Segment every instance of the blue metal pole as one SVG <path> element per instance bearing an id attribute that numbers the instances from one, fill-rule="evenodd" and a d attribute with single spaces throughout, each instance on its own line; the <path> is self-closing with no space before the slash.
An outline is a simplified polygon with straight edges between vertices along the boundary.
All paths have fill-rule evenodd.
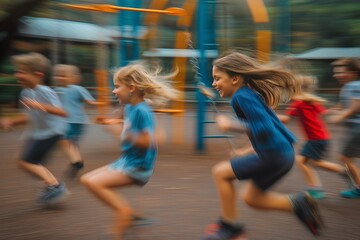
<path id="1" fill-rule="evenodd" d="M 206 5 L 203 0 L 198 0 L 197 15 L 197 27 L 198 31 L 197 38 L 198 36 L 199 59 L 199 63 L 200 81 L 204 83 L 206 82 L 205 75 L 206 77 L 206 65 L 205 48 L 205 44 L 206 38 L 205 40 L 206 30 Z M 197 121 L 197 150 L 201 151 L 205 149 L 204 142 L 204 126 L 206 109 L 205 98 L 198 90 L 197 93 L 197 98 L 198 102 L 197 113 L 198 118 Z"/>
<path id="2" fill-rule="evenodd" d="M 139 59 L 140 53 L 139 49 L 138 34 L 140 22 L 140 12 L 122 11 L 118 11 L 118 24 L 120 31 L 121 35 L 120 40 L 119 54 L 120 62 L 120 66 L 126 66 L 130 61 Z M 117 5 L 120 6 L 132 7 L 137 8 L 141 7 L 141 0 L 117 0 Z M 130 30 L 123 28 L 126 26 L 130 28 Z M 126 38 L 123 36 L 127 35 Z"/>

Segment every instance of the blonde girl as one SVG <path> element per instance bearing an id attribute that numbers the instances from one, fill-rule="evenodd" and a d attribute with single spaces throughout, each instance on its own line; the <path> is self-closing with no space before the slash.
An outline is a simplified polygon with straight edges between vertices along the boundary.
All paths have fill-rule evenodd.
<path id="1" fill-rule="evenodd" d="M 308 186 L 306 190 L 314 199 L 321 199 L 325 198 L 325 194 L 323 190 L 321 182 L 313 167 L 314 166 L 321 168 L 328 171 L 332 171 L 337 173 L 344 177 L 348 176 L 345 169 L 342 165 L 323 160 L 323 157 L 327 149 L 330 142 L 330 134 L 322 117 L 327 111 L 323 106 L 325 100 L 317 96 L 313 93 L 316 87 L 316 78 L 310 76 L 298 75 L 296 76 L 301 84 L 302 92 L 294 97 L 292 102 L 287 109 L 284 116 L 279 116 L 282 122 L 287 123 L 291 120 L 292 117 L 297 117 L 304 131 L 307 141 L 304 145 L 299 155 L 296 159 L 296 163 L 303 174 L 306 182 Z"/>
<path id="2" fill-rule="evenodd" d="M 138 62 L 119 69 L 114 76 L 114 88 L 113 92 L 118 99 L 120 103 L 125 105 L 124 110 L 124 119 L 122 124 L 121 139 L 121 155 L 117 160 L 110 164 L 90 172 L 81 177 L 81 182 L 99 199 L 114 210 L 116 215 L 114 230 L 117 235 L 120 239 L 126 229 L 132 224 L 135 217 L 135 211 L 128 202 L 124 198 L 114 191 L 114 188 L 135 185 L 143 186 L 148 182 L 153 173 L 157 154 L 157 146 L 155 132 L 156 124 L 154 115 L 151 108 L 144 99 L 149 99 L 153 101 L 175 100 L 180 96 L 178 91 L 171 87 L 167 80 L 174 77 L 175 73 L 164 75 L 160 75 L 160 68 L 155 68 L 150 70 L 146 67 L 144 62 Z"/>

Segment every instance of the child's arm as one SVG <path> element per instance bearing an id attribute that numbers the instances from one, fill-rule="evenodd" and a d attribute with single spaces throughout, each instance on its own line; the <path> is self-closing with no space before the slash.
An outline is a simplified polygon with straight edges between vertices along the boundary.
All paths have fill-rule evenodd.
<path id="1" fill-rule="evenodd" d="M 137 147 L 140 148 L 145 149 L 149 148 L 149 147 L 151 143 L 151 135 L 148 131 L 144 131 L 136 134 L 130 133 L 127 134 L 126 139 L 128 141 L 132 143 Z"/>
<path id="2" fill-rule="evenodd" d="M 357 112 L 360 111 L 360 99 L 353 99 L 349 108 L 344 110 L 340 111 L 338 115 L 331 116 L 329 119 L 329 122 L 334 123 L 338 123 L 350 117 Z"/>
<path id="3" fill-rule="evenodd" d="M 219 128 L 223 131 L 230 131 L 245 132 L 248 130 L 247 127 L 238 120 L 233 120 L 228 117 L 220 114 L 216 116 L 216 121 L 218 125 Z"/>
<path id="4" fill-rule="evenodd" d="M 277 116 L 282 123 L 286 123 L 290 122 L 291 118 L 291 116 L 287 115 L 280 114 L 278 115 Z"/>
<path id="5" fill-rule="evenodd" d="M 104 106 L 108 103 L 105 102 L 102 102 L 93 100 L 85 100 L 86 103 L 90 105 L 97 106 Z"/>
<path id="6" fill-rule="evenodd" d="M 29 98 L 25 98 L 25 99 L 21 101 L 26 108 L 32 108 L 36 109 L 41 110 L 50 114 L 57 115 L 57 116 L 66 117 L 67 115 L 66 111 L 64 109 L 57 107 L 53 105 L 42 103 L 39 102 Z"/>
<path id="7" fill-rule="evenodd" d="M 13 126 L 27 123 L 28 121 L 28 117 L 26 115 L 22 115 L 14 118 L 6 118 L 0 119 L 0 124 L 3 129 L 8 130 L 12 129 Z"/>

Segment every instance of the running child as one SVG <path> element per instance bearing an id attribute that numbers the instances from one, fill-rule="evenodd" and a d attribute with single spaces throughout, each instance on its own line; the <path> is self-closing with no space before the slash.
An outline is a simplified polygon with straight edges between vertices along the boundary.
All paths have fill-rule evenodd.
<path id="1" fill-rule="evenodd" d="M 360 60 L 355 58 L 343 58 L 345 59 L 340 59 L 332 63 L 334 77 L 343 85 L 340 92 L 340 110 L 335 112 L 335 113 L 328 121 L 332 123 L 342 123 L 345 127 L 345 139 L 340 159 L 341 162 L 345 164 L 349 170 L 354 181 L 354 186 L 351 188 L 340 192 L 340 195 L 345 198 L 350 198 L 355 199 L 360 198 L 360 171 L 354 162 L 354 159 L 360 157 Z"/>
<path id="2" fill-rule="evenodd" d="M 66 114 L 57 95 L 50 87 L 43 85 L 43 82 L 50 71 L 50 61 L 38 52 L 14 56 L 12 59 L 16 69 L 14 75 L 23 89 L 20 95 L 20 102 L 24 107 L 25 115 L 15 119 L 9 119 L 2 122 L 4 128 L 9 130 L 12 126 L 20 124 L 31 123 L 31 129 L 28 134 L 26 142 L 24 146 L 19 164 L 23 170 L 39 178 L 45 183 L 46 187 L 41 193 L 39 197 L 40 202 L 44 204 L 52 204 L 57 202 L 67 195 L 67 190 L 64 183 L 60 182 L 44 165 L 47 155 L 62 138 L 66 128 L 66 124 L 64 118 Z"/>
<path id="3" fill-rule="evenodd" d="M 54 74 L 54 79 L 59 86 L 55 90 L 58 94 L 62 102 L 64 108 L 68 115 L 67 116 L 66 121 L 68 124 L 68 128 L 63 140 L 60 142 L 70 158 L 70 165 L 67 172 L 69 177 L 75 178 L 80 170 L 83 169 L 84 165 L 83 159 L 80 152 L 79 145 L 79 141 L 85 130 L 86 124 L 90 123 L 84 109 L 85 103 L 93 105 L 99 105 L 100 103 L 95 101 L 91 94 L 83 87 L 77 84 L 81 81 L 81 74 L 79 68 L 73 65 L 58 64 L 54 66 L 53 70 Z"/>
<path id="4" fill-rule="evenodd" d="M 216 119 L 219 127 L 224 131 L 235 130 L 247 133 L 253 148 L 253 153 L 245 156 L 236 157 L 228 161 L 220 162 L 213 167 L 212 173 L 220 198 L 222 214 L 219 220 L 207 228 L 203 240 L 220 240 L 231 239 L 244 233 L 244 226 L 238 222 L 236 203 L 236 190 L 234 184 L 234 180 L 248 180 L 244 190 L 243 200 L 250 206 L 261 209 L 269 209 L 293 212 L 306 227 L 315 235 L 319 234 L 319 230 L 321 226 L 321 220 L 316 203 L 308 193 L 300 193 L 293 195 L 287 195 L 268 191 L 271 187 L 289 172 L 293 165 L 295 156 L 293 145 L 295 138 L 284 126 L 271 108 L 275 107 L 281 100 L 287 100 L 301 90 L 294 76 L 287 71 L 261 64 L 254 59 L 240 53 L 234 52 L 215 60 L 213 64 L 213 86 L 222 98 L 231 97 L 231 105 L 240 121 L 234 121 L 223 115 L 218 115 Z"/>
<path id="5" fill-rule="evenodd" d="M 323 160 L 323 156 L 328 148 L 330 140 L 330 134 L 326 127 L 322 117 L 328 111 L 324 108 L 323 104 L 325 100 L 313 94 L 313 92 L 316 86 L 316 78 L 309 76 L 302 76 L 298 75 L 297 77 L 301 83 L 302 92 L 299 94 L 294 96 L 292 102 L 286 111 L 285 115 L 278 115 L 279 119 L 284 123 L 288 123 L 292 117 L 297 117 L 305 133 L 307 140 L 301 151 L 300 155 L 296 157 L 296 162 L 304 176 L 308 186 L 306 190 L 314 199 L 322 199 L 326 197 L 320 180 L 316 172 L 314 171 L 313 166 L 337 173 L 347 179 L 346 169 L 342 165 Z"/>
<path id="6" fill-rule="evenodd" d="M 157 100 L 176 99 L 180 96 L 177 90 L 173 89 L 165 80 L 174 77 L 174 74 L 164 75 L 158 75 L 161 69 L 148 70 L 142 62 L 129 65 L 119 69 L 115 74 L 114 79 L 114 88 L 113 92 L 117 97 L 120 103 L 125 105 L 121 136 L 121 154 L 119 158 L 111 164 L 107 165 L 83 175 L 80 180 L 94 195 L 107 205 L 113 209 L 116 215 L 114 230 L 120 239 L 126 229 L 131 226 L 136 217 L 135 211 L 127 201 L 113 189 L 117 187 L 125 187 L 133 185 L 143 186 L 148 182 L 153 173 L 157 155 L 157 143 L 155 133 L 156 124 L 154 115 L 151 108 L 144 99 Z"/>

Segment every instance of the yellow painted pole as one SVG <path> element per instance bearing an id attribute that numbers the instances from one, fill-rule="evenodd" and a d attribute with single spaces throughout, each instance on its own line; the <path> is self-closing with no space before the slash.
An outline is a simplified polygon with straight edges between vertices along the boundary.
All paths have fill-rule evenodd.
<path id="1" fill-rule="evenodd" d="M 247 0 L 247 3 L 250 9 L 253 19 L 256 23 L 265 23 L 269 22 L 269 19 L 265 4 L 264 4 L 263 0 Z"/>
<path id="2" fill-rule="evenodd" d="M 271 44 L 271 38 L 272 34 L 270 30 L 258 30 L 257 29 L 256 34 L 257 59 L 266 62 L 270 60 Z M 248 5 L 254 21 L 256 23 L 265 23 L 265 24 L 269 23 L 269 17 L 264 3 L 263 0 L 247 0 Z"/>
<path id="3" fill-rule="evenodd" d="M 92 11 L 97 11 L 111 13 L 115 13 L 118 11 L 128 11 L 143 12 L 152 13 L 165 14 L 179 16 L 185 16 L 186 14 L 185 10 L 184 9 L 172 7 L 164 9 L 165 10 L 153 9 L 138 8 L 124 7 L 106 4 L 91 4 L 85 5 L 65 4 L 61 4 L 62 6 L 79 10 Z"/>
<path id="4" fill-rule="evenodd" d="M 256 36 L 257 42 L 256 41 L 257 49 L 257 59 L 266 62 L 270 61 L 270 54 L 269 54 L 271 51 L 271 40 L 272 32 L 268 30 L 259 30 L 256 32 Z"/>

